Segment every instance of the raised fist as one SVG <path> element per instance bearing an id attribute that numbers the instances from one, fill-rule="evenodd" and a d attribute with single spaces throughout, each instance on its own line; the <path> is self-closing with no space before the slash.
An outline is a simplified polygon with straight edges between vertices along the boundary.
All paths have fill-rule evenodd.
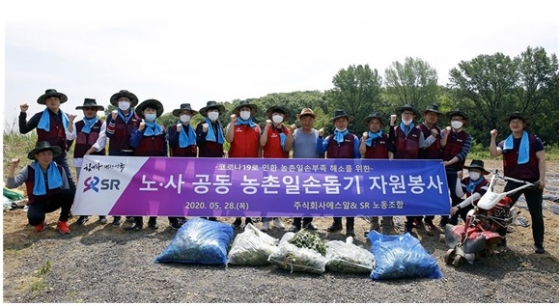
<path id="1" fill-rule="evenodd" d="M 269 126 L 272 124 L 272 121 L 268 119 L 266 121 L 266 125 Z"/>
<path id="2" fill-rule="evenodd" d="M 395 122 L 397 118 L 398 117 L 394 114 L 392 114 L 390 117 L 390 125 L 394 125 Z"/>
<path id="3" fill-rule="evenodd" d="M 234 114 L 233 113 L 230 117 L 230 121 L 233 122 L 235 122 L 237 118 L 238 117 Z"/>
<path id="4" fill-rule="evenodd" d="M 182 128 L 182 124 L 180 123 L 179 122 L 176 126 L 177 132 L 180 132 Z"/>
<path id="5" fill-rule="evenodd" d="M 362 136 L 362 140 L 366 140 L 368 138 L 368 134 L 370 134 L 366 131 L 367 132 L 363 132 Z"/>
<path id="6" fill-rule="evenodd" d="M 208 125 L 207 123 L 203 123 L 202 126 L 202 130 L 205 134 L 208 130 Z"/>
<path id="7" fill-rule="evenodd" d="M 118 117 L 118 112 L 117 110 L 113 110 L 111 115 L 112 117 L 113 122 L 115 119 L 116 121 L 117 115 Z"/>
<path id="8" fill-rule="evenodd" d="M 22 112 L 26 112 L 29 108 L 28 104 L 24 103 L 25 104 L 21 104 L 20 107 L 20 111 Z"/>
<path id="9" fill-rule="evenodd" d="M 140 131 L 144 131 L 142 130 L 144 129 L 146 124 L 145 123 L 144 119 L 143 118 L 141 122 L 140 122 L 138 130 Z"/>
<path id="10" fill-rule="evenodd" d="M 319 137 L 323 137 L 324 133 L 324 128 L 322 128 L 318 130 L 318 133 Z"/>
<path id="11" fill-rule="evenodd" d="M 76 114 L 70 114 L 69 117 L 69 121 L 72 122 L 74 121 L 77 116 Z"/>
<path id="12" fill-rule="evenodd" d="M 498 131 L 495 129 L 494 129 L 490 131 L 491 138 L 496 138 L 498 134 Z"/>
<path id="13" fill-rule="evenodd" d="M 14 168 L 15 167 L 19 164 L 20 160 L 19 158 L 15 158 L 11 160 L 11 164 Z"/>
<path id="14" fill-rule="evenodd" d="M 296 130 L 297 128 L 298 127 L 294 124 L 292 124 L 291 126 L 290 124 L 290 128 L 292 132 Z"/>
<path id="15" fill-rule="evenodd" d="M 431 135 L 435 138 L 437 138 L 439 134 L 438 130 L 436 129 L 432 129 L 431 131 Z"/>

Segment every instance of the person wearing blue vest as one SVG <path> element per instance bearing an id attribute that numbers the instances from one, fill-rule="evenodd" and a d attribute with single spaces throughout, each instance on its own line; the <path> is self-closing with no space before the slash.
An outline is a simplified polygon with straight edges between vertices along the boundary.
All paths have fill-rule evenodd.
<path id="1" fill-rule="evenodd" d="M 47 141 L 53 146 L 57 146 L 62 149 L 61 153 L 55 157 L 55 162 L 59 165 L 63 167 L 68 178 L 69 184 L 71 189 L 75 190 L 76 186 L 68 164 L 67 154 L 70 144 L 66 137 L 66 133 L 69 123 L 69 115 L 60 110 L 60 106 L 68 100 L 66 95 L 54 89 L 47 89 L 44 94 L 38 98 L 37 103 L 46 106 L 44 111 L 36 114 L 26 123 L 27 113 L 29 106 L 25 103 L 20 106 L 20 114 L 18 120 L 20 133 L 25 134 L 37 128 L 37 143 L 43 141 Z"/>
<path id="2" fill-rule="evenodd" d="M 75 123 L 76 114 L 70 114 L 70 122 L 66 134 L 67 140 L 75 140 L 74 153 L 72 163 L 76 170 L 76 174 L 79 179 L 84 155 L 100 155 L 104 156 L 106 152 L 105 149 L 107 137 L 106 136 L 106 123 L 97 116 L 97 111 L 103 111 L 104 107 L 97 104 L 95 99 L 86 98 L 82 106 L 77 106 L 75 110 L 82 110 L 84 115 L 83 119 Z M 89 220 L 89 216 L 80 216 L 76 222 L 79 225 L 83 225 Z M 101 224 L 107 224 L 107 218 L 103 215 L 98 217 Z"/>
<path id="3" fill-rule="evenodd" d="M 29 224 L 33 226 L 36 232 L 40 232 L 44 230 L 46 226 L 45 217 L 46 213 L 52 212 L 60 208 L 61 210 L 57 228 L 60 233 L 65 234 L 71 233 L 67 223 L 75 192 L 75 190 L 70 189 L 67 175 L 63 167 L 62 167 L 52 160 L 63 152 L 59 146 L 52 146 L 48 141 L 42 141 L 37 143 L 35 148 L 28 153 L 27 157 L 34 161 L 29 165 L 24 167 L 16 176 L 15 170 L 19 163 L 19 159 L 12 159 L 10 165 L 9 172 L 6 183 L 6 187 L 11 188 L 15 188 L 20 186 L 25 183 L 28 197 L 28 203 L 29 207 L 27 213 Z"/>
<path id="4" fill-rule="evenodd" d="M 323 139 L 324 130 L 319 130 L 319 137 L 317 140 L 317 151 L 320 155 L 326 152 L 326 158 L 346 158 L 350 159 L 355 158 L 362 158 L 359 149 L 360 145 L 360 141 L 356 135 L 349 132 L 347 128 L 349 123 L 353 118 L 353 116 L 349 116 L 343 109 L 337 109 L 332 120 L 335 127 L 334 135 L 330 135 Z M 329 232 L 336 232 L 342 230 L 342 217 L 333 217 L 333 224 L 326 230 Z M 354 217 L 347 216 L 346 219 L 346 236 L 355 236 L 354 227 Z"/>
<path id="5" fill-rule="evenodd" d="M 543 194 L 543 190 L 546 184 L 545 178 L 546 168 L 546 162 L 544 146 L 540 138 L 533 134 L 529 134 L 526 129 L 529 124 L 525 115 L 520 112 L 514 112 L 507 115 L 505 120 L 509 127 L 511 133 L 507 138 L 496 145 L 496 139 L 499 132 L 495 129 L 490 132 L 491 137 L 490 144 L 490 157 L 497 157 L 503 154 L 503 167 L 504 175 L 516 179 L 531 182 L 539 181 L 537 188 L 525 188 L 509 196 L 513 202 L 513 206 L 523 193 L 531 216 L 534 247 L 536 253 L 541 254 L 545 252 L 543 244 L 545 227 L 542 210 Z M 508 180 L 504 189 L 505 192 L 518 188 L 522 184 Z M 503 237 L 501 245 L 506 247 L 506 230 L 502 229 L 499 233 Z"/>

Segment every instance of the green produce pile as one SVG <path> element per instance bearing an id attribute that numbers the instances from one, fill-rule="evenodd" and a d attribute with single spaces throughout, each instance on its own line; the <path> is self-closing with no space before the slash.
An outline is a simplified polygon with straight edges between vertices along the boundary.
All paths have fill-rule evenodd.
<path id="1" fill-rule="evenodd" d="M 294 237 L 287 241 L 300 248 L 306 248 L 317 251 L 319 253 L 324 256 L 326 255 L 327 249 L 326 245 L 323 241 L 318 235 L 317 233 L 312 232 L 304 230 L 301 230 L 296 233 Z"/>
<path id="2" fill-rule="evenodd" d="M 326 256 L 328 260 L 326 267 L 330 270 L 336 272 L 348 273 L 369 274 L 371 273 L 375 266 L 375 260 L 374 256 L 371 252 L 351 243 L 347 243 L 340 241 L 329 241 L 327 244 L 327 254 Z"/>

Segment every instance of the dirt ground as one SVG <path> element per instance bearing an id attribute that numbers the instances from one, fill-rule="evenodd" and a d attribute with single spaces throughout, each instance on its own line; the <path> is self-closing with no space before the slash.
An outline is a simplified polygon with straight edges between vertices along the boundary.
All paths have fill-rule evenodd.
<path id="1" fill-rule="evenodd" d="M 171 241 L 176 232 L 167 227 L 167 218 L 158 218 L 159 230 L 145 229 L 139 232 L 130 232 L 123 229 L 127 224 L 115 229 L 110 224 L 102 225 L 93 216 L 85 226 L 77 226 L 75 217 L 70 220 L 71 235 L 62 236 L 55 229 L 58 213 L 47 214 L 48 229 L 37 234 L 27 223 L 25 212 L 21 209 L 5 212 L 3 218 L 3 290 L 4 302 L 553 302 L 558 303 L 558 265 L 559 259 L 558 203 L 547 199 L 544 204 L 546 254 L 536 255 L 532 249 L 533 241 L 530 227 L 514 226 L 508 237 L 508 248 L 498 249 L 496 255 L 456 268 L 447 266 L 442 258 L 447 248 L 439 239 L 440 229 L 430 235 L 422 228 L 413 230 L 426 250 L 436 258 L 444 276 L 442 280 L 405 280 L 373 282 L 366 276 L 351 276 L 328 272 L 321 276 L 311 276 L 280 271 L 275 267 L 230 267 L 225 270 L 218 267 L 153 264 L 153 260 Z M 548 162 L 546 195 L 558 198 L 558 161 Z M 326 231 L 333 218 L 317 218 L 313 221 L 319 228 L 318 232 L 322 238 L 344 240 L 343 232 L 329 235 Z M 362 218 L 356 218 L 356 244 L 369 248 L 364 233 L 370 225 Z M 486 161 L 486 170 L 501 169 L 501 160 Z M 287 231 L 275 229 L 268 234 L 279 238 Z M 527 209 L 521 209 L 521 216 L 531 220 Z M 291 225 L 291 219 L 283 218 L 286 229 Z M 471 294 L 461 294 L 470 283 Z M 223 222 L 231 223 L 234 218 L 218 218 Z M 375 288 L 360 292 L 358 288 Z"/>

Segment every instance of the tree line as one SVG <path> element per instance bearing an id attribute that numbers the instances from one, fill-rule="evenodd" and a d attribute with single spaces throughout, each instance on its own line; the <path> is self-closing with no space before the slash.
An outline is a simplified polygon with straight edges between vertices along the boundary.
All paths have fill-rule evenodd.
<path id="1" fill-rule="evenodd" d="M 475 142 L 487 148 L 490 138 L 489 131 L 496 128 L 505 139 L 509 129 L 503 121 L 506 114 L 516 110 L 525 113 L 530 121 L 529 131 L 536 134 L 548 145 L 558 145 L 559 131 L 559 104 L 558 61 L 555 54 L 548 55 L 543 47 L 529 48 L 512 58 L 499 52 L 491 55 L 480 55 L 468 61 L 462 61 L 449 71 L 449 83 L 444 86 L 438 85 L 437 71 L 422 59 L 408 57 L 402 62 L 396 61 L 380 75 L 377 69 L 373 69 L 366 65 L 351 65 L 338 71 L 332 80 L 333 88 L 324 92 L 318 91 L 309 91 L 285 93 L 272 93 L 262 97 L 245 99 L 250 101 L 260 108 L 254 120 L 264 126 L 266 108 L 276 105 L 281 105 L 291 110 L 289 124 L 296 123 L 296 116 L 303 107 L 310 107 L 319 115 L 315 123 L 316 128 L 324 127 L 329 132 L 335 130 L 330 119 L 335 110 L 341 108 L 354 117 L 349 126 L 349 130 L 359 135 L 367 129 L 361 122 L 372 110 L 385 114 L 387 118 L 394 113 L 395 108 L 408 103 L 422 112 L 431 103 L 439 104 L 442 113 L 458 108 L 470 115 L 465 129 L 471 134 Z M 217 101 L 225 106 L 227 114 L 220 118 L 225 127 L 229 121 L 229 115 L 240 100 Z M 167 127 L 178 122 L 176 118 L 169 112 L 158 118 L 158 122 Z M 449 126 L 449 119 L 441 117 L 440 126 Z M 192 118 L 193 125 L 199 123 L 203 118 L 199 115 Z M 106 109 L 106 115 L 116 108 L 110 105 Z M 424 119 L 416 118 L 416 123 L 421 123 Z"/>

